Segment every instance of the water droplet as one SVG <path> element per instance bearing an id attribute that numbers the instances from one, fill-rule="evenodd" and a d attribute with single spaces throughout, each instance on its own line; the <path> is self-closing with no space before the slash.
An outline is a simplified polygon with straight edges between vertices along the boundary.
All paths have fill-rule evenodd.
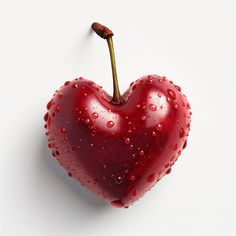
<path id="1" fill-rule="evenodd" d="M 170 174 L 171 172 L 171 168 L 169 168 L 166 172 L 166 174 Z"/>
<path id="2" fill-rule="evenodd" d="M 44 116 L 44 121 L 46 122 L 48 119 L 48 115 L 49 117 L 48 111 Z"/>
<path id="3" fill-rule="evenodd" d="M 179 106 L 176 102 L 174 105 L 175 110 L 178 110 Z"/>
<path id="4" fill-rule="evenodd" d="M 114 126 L 114 122 L 113 121 L 109 121 L 108 120 L 107 125 L 108 128 L 112 128 Z"/>
<path id="5" fill-rule="evenodd" d="M 133 174 L 131 177 L 130 175 L 130 180 L 133 181 L 135 181 L 136 178 Z"/>
<path id="6" fill-rule="evenodd" d="M 97 119 L 99 117 L 98 113 L 94 112 L 92 114 L 92 118 L 95 119 Z"/>
<path id="7" fill-rule="evenodd" d="M 185 149 L 187 145 L 187 139 L 184 143 L 183 148 L 181 149 Z"/>
<path id="8" fill-rule="evenodd" d="M 162 124 L 158 124 L 156 127 L 157 130 L 160 131 L 162 130 Z"/>
<path id="9" fill-rule="evenodd" d="M 176 95 L 174 91 L 170 89 L 168 89 L 167 92 L 170 97 L 174 100 L 176 99 Z"/>
<path id="10" fill-rule="evenodd" d="M 154 131 L 152 131 L 152 136 L 155 137 L 156 136 L 156 132 Z"/>
<path id="11" fill-rule="evenodd" d="M 89 145 L 92 147 L 95 145 L 92 143 Z"/>
<path id="12" fill-rule="evenodd" d="M 48 143 L 48 148 L 51 149 L 52 147 L 51 143 Z"/>
<path id="13" fill-rule="evenodd" d="M 58 104 L 55 108 L 55 112 L 57 112 L 57 114 L 60 110 L 60 106 Z"/>
<path id="14" fill-rule="evenodd" d="M 136 107 L 139 108 L 140 108 L 140 104 L 137 104 Z"/>
<path id="15" fill-rule="evenodd" d="M 121 184 L 123 181 L 123 177 L 121 176 L 117 176 L 115 179 L 115 183 L 117 184 Z"/>
<path id="16" fill-rule="evenodd" d="M 84 96 L 87 96 L 87 93 L 84 93 Z"/>
<path id="17" fill-rule="evenodd" d="M 152 111 L 156 111 L 157 109 L 155 105 L 153 104 L 149 104 L 149 109 Z"/>
<path id="18" fill-rule="evenodd" d="M 149 75 L 148 78 L 148 80 L 147 80 L 149 84 L 152 84 L 153 82 L 153 76 Z"/>
<path id="19" fill-rule="evenodd" d="M 158 97 L 162 98 L 160 97 L 162 97 L 161 93 L 158 93 Z"/>
<path id="20" fill-rule="evenodd" d="M 73 87 L 74 88 L 78 88 L 79 86 L 77 83 L 73 84 L 72 88 Z"/>
<path id="21" fill-rule="evenodd" d="M 172 102 L 170 101 L 172 101 L 170 97 L 166 97 L 167 102 L 170 103 Z"/>
<path id="22" fill-rule="evenodd" d="M 47 108 L 48 111 L 51 107 L 53 100 L 50 100 L 47 104 L 46 108 Z"/>
<path id="23" fill-rule="evenodd" d="M 131 133 L 133 131 L 129 129 L 128 132 L 129 133 Z"/>
<path id="24" fill-rule="evenodd" d="M 179 135 L 180 139 L 181 138 L 185 137 L 185 132 L 183 128 L 181 128 Z"/>
<path id="25" fill-rule="evenodd" d="M 145 121 L 146 120 L 146 116 L 142 116 L 141 119 L 141 120 Z"/>
<path id="26" fill-rule="evenodd" d="M 151 183 L 155 181 L 156 179 L 156 175 L 154 173 L 152 174 L 147 178 L 147 182 Z"/>
<path id="27" fill-rule="evenodd" d="M 65 135 L 64 140 L 67 141 L 68 139 L 67 135 L 66 137 Z"/>
<path id="28" fill-rule="evenodd" d="M 88 119 L 85 119 L 85 123 L 88 124 L 90 123 L 90 119 L 86 118 Z"/>
<path id="29" fill-rule="evenodd" d="M 139 152 L 140 156 L 144 156 L 144 151 L 142 150 Z"/>
<path id="30" fill-rule="evenodd" d="M 137 155 L 136 153 L 133 153 L 131 158 L 134 159 L 138 156 Z"/>
<path id="31" fill-rule="evenodd" d="M 124 204 L 120 201 L 122 200 L 115 200 L 111 202 L 111 205 L 115 207 L 120 208 L 124 207 Z"/>
<path id="32" fill-rule="evenodd" d="M 66 130 L 63 126 L 60 130 L 61 135 L 62 134 L 65 134 Z"/>
<path id="33" fill-rule="evenodd" d="M 64 84 L 64 86 L 66 86 L 70 84 L 70 81 L 66 81 Z"/>
<path id="34" fill-rule="evenodd" d="M 146 109 L 146 105 L 144 105 L 143 104 L 142 109 Z"/>
<path id="35" fill-rule="evenodd" d="M 55 153 L 56 155 L 60 155 L 59 151 L 56 150 Z"/>
<path id="36" fill-rule="evenodd" d="M 181 91 L 181 87 L 177 85 L 175 85 L 175 87 L 180 93 Z"/>
<path id="37" fill-rule="evenodd" d="M 130 144 L 130 138 L 124 138 L 125 142 L 125 144 Z"/>

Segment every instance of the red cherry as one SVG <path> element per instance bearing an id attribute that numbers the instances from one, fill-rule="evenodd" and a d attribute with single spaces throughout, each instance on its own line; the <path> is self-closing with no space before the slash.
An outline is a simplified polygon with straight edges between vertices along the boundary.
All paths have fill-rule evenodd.
<path id="1" fill-rule="evenodd" d="M 55 93 L 61 96 L 54 96 L 47 106 L 48 110 L 44 118 L 46 123 L 47 137 L 50 142 L 48 146 L 59 163 L 63 166 L 70 176 L 74 178 L 95 193 L 116 207 L 127 207 L 139 198 L 166 174 L 169 174 L 172 166 L 186 144 L 187 137 L 190 129 L 190 105 L 182 106 L 188 103 L 186 98 L 182 93 L 180 88 L 165 78 L 155 75 L 145 76 L 131 84 L 130 88 L 121 96 L 119 90 L 114 60 L 114 54 L 111 33 L 106 36 L 111 54 L 114 93 L 112 98 L 93 82 L 82 78 L 67 82 Z M 108 28 L 101 29 L 95 22 L 94 31 L 100 33 Z"/>

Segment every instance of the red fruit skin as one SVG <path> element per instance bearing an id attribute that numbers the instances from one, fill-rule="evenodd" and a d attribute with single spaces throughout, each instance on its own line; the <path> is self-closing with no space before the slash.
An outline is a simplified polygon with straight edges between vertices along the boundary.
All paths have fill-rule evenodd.
<path id="1" fill-rule="evenodd" d="M 170 173 L 171 168 L 185 147 L 187 138 L 190 128 L 190 106 L 180 88 L 163 77 L 154 75 L 143 77 L 131 84 L 129 88 L 123 95 L 124 102 L 120 105 L 111 104 L 111 97 L 93 82 L 81 78 L 68 82 L 57 91 L 47 106 L 48 111 L 45 118 L 49 147 L 52 151 L 53 155 L 69 174 L 83 185 L 116 207 L 127 207 L 139 198 L 166 174 Z"/>

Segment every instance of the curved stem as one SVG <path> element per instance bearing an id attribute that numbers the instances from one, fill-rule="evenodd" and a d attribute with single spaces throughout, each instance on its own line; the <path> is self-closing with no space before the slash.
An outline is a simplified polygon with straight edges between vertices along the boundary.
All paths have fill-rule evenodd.
<path id="1" fill-rule="evenodd" d="M 115 54 L 114 49 L 112 37 L 108 37 L 107 40 L 108 47 L 109 49 L 111 64 L 112 69 L 113 83 L 113 97 L 112 102 L 116 104 L 118 104 L 122 103 L 122 98 L 120 94 L 118 81 L 117 74 L 115 58 Z"/>
<path id="2" fill-rule="evenodd" d="M 120 94 L 118 81 L 117 74 L 115 58 L 115 54 L 114 49 L 112 37 L 113 36 L 113 32 L 105 26 L 104 26 L 99 23 L 96 22 L 92 24 L 92 29 L 101 37 L 107 40 L 107 42 L 109 50 L 111 63 L 113 80 L 113 97 L 111 101 L 114 104 L 121 104 L 123 101 L 121 94 Z"/>

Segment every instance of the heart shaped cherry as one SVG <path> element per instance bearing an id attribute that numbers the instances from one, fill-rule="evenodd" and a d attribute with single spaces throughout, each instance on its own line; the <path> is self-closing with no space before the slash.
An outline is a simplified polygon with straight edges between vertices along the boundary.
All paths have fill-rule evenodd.
<path id="1" fill-rule="evenodd" d="M 48 112 L 44 116 L 46 132 L 48 139 L 48 147 L 52 150 L 52 154 L 71 176 L 95 193 L 116 207 L 127 207 L 141 196 L 166 174 L 170 173 L 172 166 L 186 146 L 188 133 L 190 129 L 190 106 L 185 96 L 181 91 L 180 87 L 163 77 L 152 75 L 145 76 L 132 83 L 127 91 L 121 96 L 119 91 L 112 38 L 113 34 L 108 28 L 98 23 L 93 23 L 92 28 L 99 35 L 107 40 L 110 53 L 113 76 L 113 86 L 114 90 L 113 97 L 109 95 L 93 82 L 80 78 L 65 83 L 54 95 L 52 99 L 47 105 Z"/>

